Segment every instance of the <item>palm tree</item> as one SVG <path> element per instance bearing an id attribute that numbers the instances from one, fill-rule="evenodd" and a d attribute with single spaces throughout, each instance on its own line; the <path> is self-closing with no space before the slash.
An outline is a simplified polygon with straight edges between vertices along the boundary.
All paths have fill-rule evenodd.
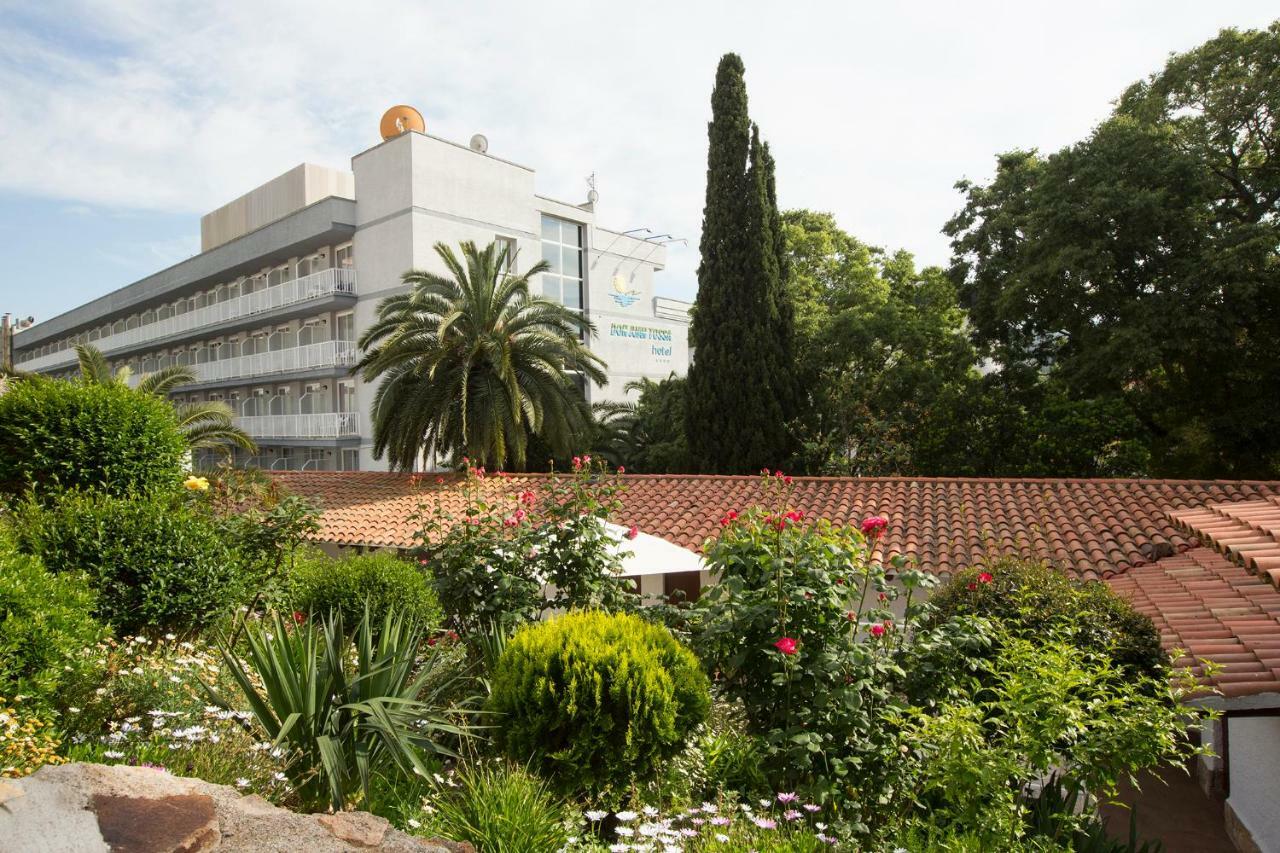
<path id="1" fill-rule="evenodd" d="M 234 424 L 234 409 L 220 401 L 174 402 L 174 408 L 180 428 L 192 450 L 209 449 L 229 454 L 234 446 L 255 453 L 257 446 L 250 436 Z M 82 381 L 91 384 L 115 384 L 128 385 L 132 372 L 126 365 L 113 372 L 104 354 L 93 346 L 82 344 L 75 346 Z M 165 397 L 176 387 L 196 381 L 197 375 L 189 366 L 174 365 L 141 376 L 135 388 L 139 393 Z"/>
<path id="2" fill-rule="evenodd" d="M 606 378 L 601 360 L 587 349 L 582 339 L 596 330 L 583 315 L 550 300 L 530 295 L 530 278 L 550 268 L 542 260 L 520 275 L 505 273 L 506 251 L 491 243 L 482 250 L 469 240 L 461 244 L 462 260 L 443 242 L 434 247 L 452 277 L 414 269 L 402 276 L 411 291 L 382 300 L 375 322 L 358 341 L 365 355 L 356 367 L 366 382 L 381 379 L 373 405 L 375 455 L 386 454 L 393 468 L 411 469 L 420 452 L 466 454 L 477 462 L 500 468 L 510 463 L 523 468 L 530 434 L 538 435 L 556 454 L 566 452 L 589 425 L 586 408 L 573 373 L 602 385 Z"/>

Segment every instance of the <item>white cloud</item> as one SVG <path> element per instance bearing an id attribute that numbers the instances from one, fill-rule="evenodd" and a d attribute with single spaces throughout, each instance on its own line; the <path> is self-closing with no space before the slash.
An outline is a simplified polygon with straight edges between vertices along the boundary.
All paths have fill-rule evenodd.
<path id="1" fill-rule="evenodd" d="M 0 12 L 6 36 L 0 51 L 0 190 L 56 198 L 106 211 L 125 208 L 191 213 L 193 244 L 198 215 L 304 160 L 339 166 L 376 141 L 377 116 L 391 103 L 413 103 L 425 113 L 431 133 L 462 141 L 483 130 L 493 153 L 535 167 L 542 194 L 576 200 L 584 196 L 586 174 L 599 174 L 602 221 L 620 228 L 644 226 L 690 239 L 690 249 L 673 252 L 665 290 L 692 296 L 701 215 L 709 93 L 716 60 L 727 49 L 744 55 L 753 114 L 778 157 L 780 202 L 834 211 L 843 226 L 869 241 L 916 251 L 926 262 L 943 262 L 948 252 L 939 228 L 960 204 L 951 184 L 961 177 L 986 177 L 997 152 L 1018 146 L 1056 148 L 1087 133 L 1127 83 L 1157 68 L 1169 51 L 1192 47 L 1226 25 L 1262 26 L 1275 11 L 1269 4 L 1177 2 L 1042 4 L 689 3 L 593 4 L 541 0 L 535 3 L 351 2 L 134 2 L 56 3 L 36 12 Z"/>

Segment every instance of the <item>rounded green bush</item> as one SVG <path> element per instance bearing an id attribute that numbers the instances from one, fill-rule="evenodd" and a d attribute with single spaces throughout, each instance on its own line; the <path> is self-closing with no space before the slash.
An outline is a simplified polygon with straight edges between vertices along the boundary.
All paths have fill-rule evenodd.
<path id="1" fill-rule="evenodd" d="M 996 619 L 1006 631 L 1031 639 L 1046 637 L 1052 631 L 1067 630 L 1076 646 L 1090 652 L 1107 651 L 1115 662 L 1137 673 L 1161 675 L 1169 660 L 1161 647 L 1159 633 L 1150 619 L 1134 610 L 1130 603 L 1101 582 L 1074 580 L 1058 569 L 1043 563 L 1007 558 L 958 572 L 930 598 L 935 609 L 928 621 L 929 626 L 940 624 L 954 616 L 971 615 Z"/>
<path id="2" fill-rule="evenodd" d="M 95 385 L 38 378 L 16 380 L 0 398 L 0 491 L 14 496 L 30 490 L 43 497 L 64 489 L 93 489 L 119 497 L 174 486 L 180 479 L 188 448 L 169 401 L 137 392 L 122 385 Z"/>
<path id="3" fill-rule="evenodd" d="M 84 659 L 78 652 L 94 645 L 104 634 L 103 628 L 92 616 L 95 596 L 85 577 L 80 573 L 53 574 L 47 571 L 38 558 L 18 552 L 7 533 L 0 531 L 0 697 L 29 696 L 41 703 L 53 703 L 56 691 L 65 678 L 79 670 Z"/>
<path id="4" fill-rule="evenodd" d="M 159 494 L 127 499 L 89 492 L 67 492 L 44 507 L 30 500 L 19 506 L 15 515 L 19 549 L 40 557 L 49 570 L 58 573 L 86 571 L 98 594 L 97 614 L 124 635 L 151 628 L 188 635 L 247 599 L 256 580 L 217 522 L 205 510 L 174 495 Z"/>
<path id="5" fill-rule="evenodd" d="M 502 715 L 495 721 L 497 745 L 513 760 L 528 761 L 565 793 L 596 795 L 620 794 L 634 783 L 654 778 L 665 761 L 680 752 L 692 730 L 706 718 L 710 704 L 708 681 L 693 653 L 679 643 L 667 629 L 630 614 L 575 612 L 552 620 L 523 626 L 508 642 L 493 673 L 489 710 Z"/>
<path id="6" fill-rule="evenodd" d="M 427 628 L 433 628 L 440 623 L 442 615 L 433 587 L 423 570 L 391 552 L 380 552 L 332 558 L 317 549 L 310 549 L 299 554 L 284 582 L 279 605 L 320 616 L 332 610 L 341 611 L 346 625 L 355 626 L 363 616 L 367 600 L 371 616 L 379 622 L 388 609 L 395 607 L 401 614 L 415 618 Z"/>

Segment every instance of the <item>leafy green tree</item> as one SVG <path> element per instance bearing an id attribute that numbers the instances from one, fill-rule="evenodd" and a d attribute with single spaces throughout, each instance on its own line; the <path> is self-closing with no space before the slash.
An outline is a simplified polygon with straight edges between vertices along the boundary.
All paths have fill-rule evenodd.
<path id="1" fill-rule="evenodd" d="M 795 209 L 781 216 L 796 296 L 800 373 L 809 391 L 810 405 L 798 424 L 801 441 L 801 467 L 820 473 L 862 475 L 939 472 L 922 470 L 914 455 L 923 423 L 935 417 L 942 401 L 969 382 L 977 362 L 953 288 L 940 269 L 916 270 L 912 257 L 903 251 L 892 254 L 865 245 L 839 228 L 830 214 Z"/>
<path id="2" fill-rule="evenodd" d="M 742 60 L 734 54 L 726 54 L 719 63 L 712 99 L 706 192 L 698 274 L 699 288 L 689 337 L 697 353 L 690 369 L 686 429 L 692 456 L 702 470 L 715 473 L 741 473 L 783 463 L 789 452 L 789 435 L 785 424 L 794 416 L 797 387 L 792 354 L 792 313 L 789 305 L 775 197 L 774 162 L 748 115 Z"/>
<path id="3" fill-rule="evenodd" d="M 434 247 L 451 276 L 413 269 L 402 277 L 412 290 L 381 301 L 376 321 L 358 341 L 365 352 L 357 367 L 366 382 L 380 381 L 373 405 L 375 455 L 385 454 L 393 467 L 410 470 L 422 452 L 464 455 L 493 468 L 525 466 L 531 434 L 539 436 L 556 456 L 572 451 L 576 438 L 587 430 L 588 415 L 574 375 L 602 385 L 606 380 L 603 362 L 584 346 L 582 335 L 595 333 L 594 325 L 581 314 L 549 300 L 530 295 L 530 279 L 549 268 L 541 261 L 519 276 L 505 273 L 505 251 L 492 244 L 482 249 L 469 241 L 461 243 L 462 259 L 442 242 Z"/>
<path id="4" fill-rule="evenodd" d="M 1047 156 L 1021 150 L 1003 154 L 990 184 L 959 183 L 968 203 L 946 227 L 955 251 L 952 272 L 980 343 L 1005 367 L 1022 364 L 1059 380 L 1072 399 L 1120 401 L 1148 434 L 1152 473 L 1175 476 L 1276 477 L 1280 472 L 1280 163 L 1275 118 L 1280 105 L 1280 21 L 1263 31 L 1226 31 L 1193 51 L 1172 57 L 1162 71 L 1126 90 L 1113 115 L 1082 142 Z"/>
<path id="5" fill-rule="evenodd" d="M 627 390 L 638 393 L 628 431 L 628 455 L 625 462 L 629 469 L 637 473 L 689 473 L 697 469 L 690 453 L 685 431 L 688 385 L 687 379 L 672 374 L 661 381 L 644 378 L 627 384 Z"/>
<path id="6" fill-rule="evenodd" d="M 235 411 L 222 401 L 176 402 L 172 404 L 182 432 L 192 450 L 214 450 L 228 455 L 234 446 L 252 452 L 256 451 L 256 444 L 251 437 L 234 423 Z M 113 372 L 103 353 L 92 345 L 80 344 L 75 347 L 82 381 L 88 384 L 128 386 L 132 373 L 127 366 Z M 142 376 L 134 389 L 138 392 L 164 398 L 177 387 L 195 382 L 198 376 L 190 366 L 174 365 Z"/>

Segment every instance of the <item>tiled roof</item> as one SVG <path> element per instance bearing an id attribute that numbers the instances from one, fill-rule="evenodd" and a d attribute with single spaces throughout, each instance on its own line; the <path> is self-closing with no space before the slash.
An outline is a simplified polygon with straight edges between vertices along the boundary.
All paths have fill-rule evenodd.
<path id="1" fill-rule="evenodd" d="M 1241 565 L 1273 584 L 1280 585 L 1280 497 L 1273 495 L 1254 500 L 1217 504 L 1169 512 L 1169 516 L 1181 530 L 1215 549 L 1224 556 Z"/>
<path id="2" fill-rule="evenodd" d="M 793 505 L 807 514 L 855 524 L 867 515 L 884 514 L 890 521 L 882 541 L 887 556 L 905 553 L 924 569 L 944 575 L 996 553 L 1044 558 L 1084 578 L 1108 577 L 1194 546 L 1194 537 L 1178 528 L 1165 511 L 1201 507 L 1211 503 L 1254 500 L 1280 495 L 1280 482 L 1135 480 L 901 478 L 795 478 Z M 409 517 L 423 504 L 461 511 L 463 499 L 458 475 L 416 475 L 376 472 L 295 472 L 275 474 L 285 488 L 321 504 L 322 539 L 340 544 L 410 547 L 416 525 Z M 620 522 L 698 552 L 725 512 L 760 500 L 760 478 L 680 475 L 625 475 Z M 540 485 L 544 475 L 513 475 L 484 480 L 484 489 L 496 498 Z"/>
<path id="3" fill-rule="evenodd" d="M 1187 653 L 1178 664 L 1190 666 L 1203 684 L 1211 685 L 1228 698 L 1280 691 L 1280 591 L 1212 548 L 1199 547 L 1147 566 L 1136 567 L 1107 581 L 1113 589 L 1130 599 L 1136 609 L 1152 618 L 1159 630 L 1166 650 L 1180 649 Z M 1205 676 L 1204 659 L 1214 662 L 1219 668 L 1211 680 Z"/>

